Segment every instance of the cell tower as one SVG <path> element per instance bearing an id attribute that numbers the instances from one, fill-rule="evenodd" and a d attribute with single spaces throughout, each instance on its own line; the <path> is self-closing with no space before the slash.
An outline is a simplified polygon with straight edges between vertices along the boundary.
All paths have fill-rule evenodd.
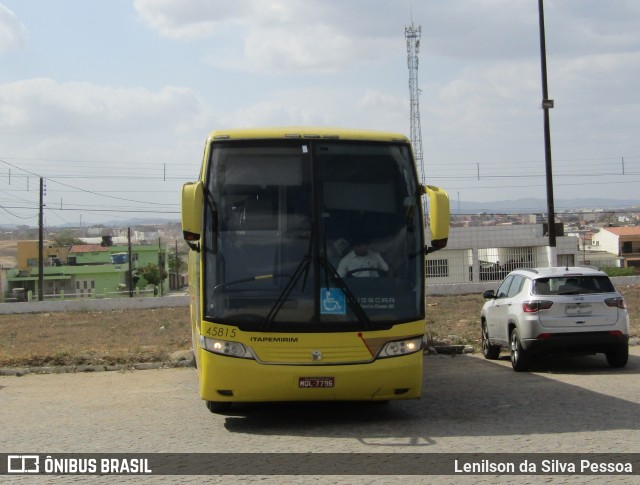
<path id="1" fill-rule="evenodd" d="M 414 154 L 419 170 L 420 179 L 422 184 L 426 183 L 423 158 L 422 139 L 420 116 L 419 101 L 420 90 L 418 86 L 419 48 L 420 50 L 421 26 L 415 27 L 412 20 L 411 26 L 405 26 L 405 37 L 407 41 L 407 58 L 409 73 L 410 113 L 410 139 L 413 146 Z"/>

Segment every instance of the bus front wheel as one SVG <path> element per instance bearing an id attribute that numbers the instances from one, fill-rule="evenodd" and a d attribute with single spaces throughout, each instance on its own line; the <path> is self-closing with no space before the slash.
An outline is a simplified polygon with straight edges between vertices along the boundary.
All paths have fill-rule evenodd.
<path id="1" fill-rule="evenodd" d="M 206 405 L 210 412 L 215 413 L 223 413 L 229 411 L 231 407 L 231 403 L 227 402 L 206 401 Z"/>

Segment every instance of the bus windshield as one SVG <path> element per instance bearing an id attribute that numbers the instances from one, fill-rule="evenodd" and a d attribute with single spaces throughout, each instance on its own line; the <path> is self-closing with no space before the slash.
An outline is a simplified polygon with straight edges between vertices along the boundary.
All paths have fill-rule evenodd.
<path id="1" fill-rule="evenodd" d="M 292 139 L 288 140 L 214 141 L 211 146 L 206 178 L 204 229 L 202 238 L 204 318 L 212 322 L 232 324 L 243 330 L 312 332 L 390 328 L 393 324 L 424 319 L 423 229 L 420 224 L 420 195 L 409 143 L 395 143 Z"/>

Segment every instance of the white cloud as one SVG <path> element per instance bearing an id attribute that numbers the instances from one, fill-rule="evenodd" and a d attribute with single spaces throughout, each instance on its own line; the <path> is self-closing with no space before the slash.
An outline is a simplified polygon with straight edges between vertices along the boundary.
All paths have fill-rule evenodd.
<path id="1" fill-rule="evenodd" d="M 409 106 L 408 91 L 406 96 L 400 97 L 393 95 L 377 89 L 368 88 L 355 102 L 357 113 L 363 118 L 358 124 L 373 129 L 382 129 L 392 131 L 397 131 L 408 134 L 410 105 Z"/>
<path id="2" fill-rule="evenodd" d="M 367 89 L 363 95 L 357 101 L 357 105 L 359 109 L 379 109 L 387 111 L 393 111 L 404 108 L 408 109 L 409 105 L 407 97 L 400 98 L 378 90 L 371 89 Z"/>
<path id="3" fill-rule="evenodd" d="M 283 103 L 278 100 L 270 100 L 247 107 L 238 109 L 230 116 L 223 116 L 224 120 L 224 126 L 238 127 L 251 126 L 285 126 L 308 125 L 318 124 L 318 113 L 303 109 L 294 103 Z"/>
<path id="4" fill-rule="evenodd" d="M 545 3 L 545 20 L 548 54 L 552 55 L 556 54 L 571 57 L 636 50 L 640 39 L 640 31 L 637 27 L 640 16 L 640 3 L 635 0 L 612 0 L 608 2 L 602 2 L 598 0 L 585 0 L 568 2 L 561 0 L 556 0 Z"/>
<path id="5" fill-rule="evenodd" d="M 527 111 L 534 111 L 541 97 L 537 73 L 535 64 L 523 62 L 495 64 L 482 68 L 470 68 L 464 71 L 454 80 L 442 86 L 429 86 L 422 92 L 433 93 L 436 97 L 428 96 L 428 101 L 424 107 L 428 117 L 432 113 L 438 121 L 440 125 L 431 128 L 453 133 L 465 132 L 465 136 L 477 137 L 502 130 L 505 120 L 509 126 Z M 441 126 L 444 120 L 446 126 Z"/>
<path id="6" fill-rule="evenodd" d="M 48 78 L 37 78 L 0 85 L 0 144 L 4 158 L 13 156 L 45 159 L 104 161 L 99 170 L 106 171 L 112 162 L 131 162 L 131 168 L 140 172 L 139 162 L 169 163 L 194 162 L 194 174 L 201 153 L 203 141 L 213 124 L 202 99 L 189 89 L 168 86 L 155 91 L 142 88 L 120 88 L 76 82 L 60 83 Z M 39 173 L 48 170 L 44 164 L 36 169 Z"/>
<path id="7" fill-rule="evenodd" d="M 27 30 L 23 24 L 19 22 L 15 14 L 1 3 L 0 6 L 0 54 L 24 47 L 27 41 Z"/>
<path id="8" fill-rule="evenodd" d="M 544 159 L 537 2 L 505 0 L 390 1 L 386 0 L 136 0 L 70 10 L 69 2 L 20 2 L 12 0 L 17 17 L 0 4 L 0 55 L 18 50 L 28 42 L 30 49 L 0 58 L 0 147 L 3 156 L 34 160 L 35 173 L 50 160 L 105 160 L 103 169 L 112 171 L 111 161 L 155 167 L 160 162 L 180 161 L 189 167 L 188 179 L 196 174 L 204 139 L 210 129 L 242 126 L 295 125 L 348 126 L 409 133 L 409 99 L 404 26 L 411 22 L 409 3 L 413 3 L 413 21 L 423 29 L 420 56 L 421 117 L 425 158 L 432 183 L 461 192 L 463 197 L 494 198 L 496 188 L 505 189 L 512 180 L 489 183 L 477 179 L 477 163 L 482 165 L 483 177 L 488 165 L 504 163 L 504 167 Z M 623 156 L 630 172 L 639 161 L 637 139 L 640 102 L 637 80 L 640 76 L 640 2 L 636 0 L 545 0 L 549 90 L 557 105 L 551 113 L 553 159 Z M 86 35 L 98 18 L 107 35 Z M 77 15 L 79 19 L 62 31 L 61 20 Z M 139 25 L 129 22 L 132 2 Z M 173 196 L 163 189 L 162 200 Z"/>
<path id="9" fill-rule="evenodd" d="M 181 126 L 198 122 L 203 116 L 202 102 L 191 89 L 167 86 L 156 92 L 141 88 L 117 88 L 80 82 L 60 83 L 48 78 L 36 78 L 0 85 L 0 127 L 14 131 L 51 133 L 73 130 L 77 133 L 84 133 L 93 131 L 124 132 L 131 130 L 142 132 L 160 129 L 179 130 Z"/>
<path id="10" fill-rule="evenodd" d="M 640 93 L 637 93 L 637 81 L 640 74 L 640 51 L 631 53 L 625 52 L 613 54 L 598 54 L 583 56 L 577 56 L 571 59 L 564 59 L 550 65 L 550 89 L 556 89 L 561 91 L 563 97 L 570 99 L 579 99 L 588 96 L 592 96 L 591 103 L 601 106 L 622 103 L 640 103 Z"/>
<path id="11" fill-rule="evenodd" d="M 245 16 L 251 16 L 253 0 L 236 0 L 232 1 L 218 0 L 134 0 L 134 6 L 140 17 L 162 36 L 179 40 L 207 39 L 229 29 L 229 23 L 242 24 Z"/>
<path id="12" fill-rule="evenodd" d="M 330 72 L 354 64 L 374 61 L 396 50 L 398 32 L 386 33 L 378 28 L 380 19 L 375 20 L 371 18 L 375 10 L 365 3 L 362 10 L 357 10 L 357 1 L 353 5 L 331 0 L 315 4 L 311 10 L 307 4 L 294 0 L 283 0 L 267 2 L 263 0 L 246 0 L 234 2 L 197 0 L 135 0 L 134 4 L 139 15 L 148 25 L 162 36 L 182 40 L 209 39 L 215 50 L 224 53 L 223 57 L 209 56 L 209 60 L 219 66 L 275 72 L 300 70 Z M 359 18 L 359 21 L 345 22 L 346 18 Z M 370 19 L 369 29 L 363 19 Z M 376 32 L 369 30 L 373 24 Z M 351 16 L 347 10 L 355 10 Z"/>
<path id="13" fill-rule="evenodd" d="M 537 1 L 492 0 L 449 0 L 447 1 L 414 3 L 414 20 L 422 25 L 423 53 L 429 56 L 442 56 L 460 60 L 466 63 L 486 62 L 497 59 L 514 59 L 518 60 L 539 58 L 539 15 Z M 640 15 L 640 3 L 636 0 L 612 0 L 605 2 L 598 0 L 544 0 L 544 10 L 547 50 L 549 58 L 556 56 L 569 56 L 635 50 L 640 40 L 640 30 L 637 26 Z"/>

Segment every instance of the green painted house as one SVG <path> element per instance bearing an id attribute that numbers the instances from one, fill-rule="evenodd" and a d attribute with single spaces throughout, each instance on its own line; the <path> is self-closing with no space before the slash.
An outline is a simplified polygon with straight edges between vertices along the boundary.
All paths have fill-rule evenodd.
<path id="1" fill-rule="evenodd" d="M 129 260 L 128 246 L 113 246 L 88 244 L 70 246 L 65 261 L 58 258 L 45 260 L 43 269 L 44 293 L 46 299 L 59 298 L 108 297 L 129 296 Z M 140 270 L 151 263 L 166 271 L 166 248 L 160 248 L 155 245 L 133 245 L 131 249 L 133 290 L 137 294 L 154 294 L 154 289 L 147 289 L 149 284 L 142 275 Z M 37 259 L 31 258 L 26 270 L 20 268 L 9 271 L 7 276 L 8 290 L 7 298 L 20 294 L 33 294 L 33 299 L 37 299 L 39 274 Z M 160 293 L 166 291 L 167 280 L 164 280 Z"/>

